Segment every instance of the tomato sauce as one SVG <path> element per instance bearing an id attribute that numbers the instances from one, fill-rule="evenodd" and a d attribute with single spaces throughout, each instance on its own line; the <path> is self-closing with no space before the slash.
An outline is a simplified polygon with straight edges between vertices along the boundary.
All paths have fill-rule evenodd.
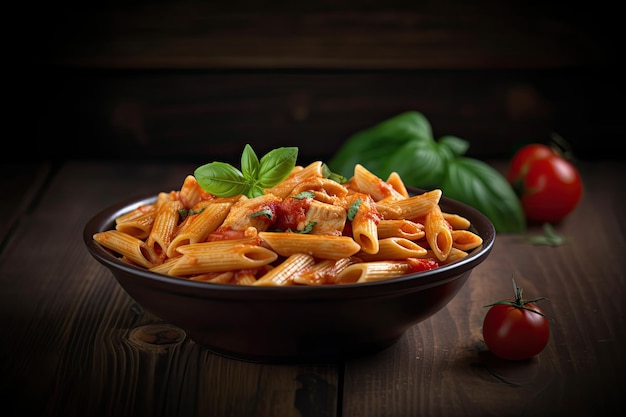
<path id="1" fill-rule="evenodd" d="M 291 229 L 292 230 L 297 230 L 299 224 L 302 224 L 306 219 L 306 214 L 310 206 L 309 199 L 305 198 L 304 199 L 286 198 L 277 206 L 276 215 L 274 226 L 276 229 L 283 230 Z"/>
<path id="2" fill-rule="evenodd" d="M 407 258 L 408 263 L 412 266 L 412 272 L 419 272 L 434 269 L 439 267 L 439 262 L 432 258 Z"/>
<path id="3" fill-rule="evenodd" d="M 214 231 L 215 232 L 210 233 L 207 239 L 208 242 L 217 241 L 231 240 L 238 239 L 243 239 L 248 237 L 246 234 L 246 230 L 234 230 L 229 227 L 225 228 L 220 228 Z"/>

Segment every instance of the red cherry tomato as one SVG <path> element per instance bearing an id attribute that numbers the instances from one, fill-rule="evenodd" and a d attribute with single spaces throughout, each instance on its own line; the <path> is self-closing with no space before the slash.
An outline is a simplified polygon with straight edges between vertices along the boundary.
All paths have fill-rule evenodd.
<path id="1" fill-rule="evenodd" d="M 558 222 L 572 212 L 578 204 L 582 196 L 583 190 L 582 180 L 576 167 L 549 146 L 541 144 L 531 144 L 523 147 L 516 152 L 511 161 L 507 178 L 520 199 L 523 209 L 528 220 L 538 222 Z"/>
<path id="2" fill-rule="evenodd" d="M 488 305 L 489 309 L 484 319 L 482 328 L 484 341 L 491 352 L 497 357 L 508 360 L 521 360 L 530 358 L 541 352 L 548 343 L 550 335 L 550 324 L 542 309 L 537 306 L 536 302 L 545 298 L 539 298 L 531 300 L 522 300 L 521 288 L 516 288 L 516 299 L 507 299 Z"/>

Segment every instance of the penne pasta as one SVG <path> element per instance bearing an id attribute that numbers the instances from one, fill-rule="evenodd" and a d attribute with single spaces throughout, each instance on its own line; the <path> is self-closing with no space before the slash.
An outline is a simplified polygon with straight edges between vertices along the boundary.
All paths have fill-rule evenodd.
<path id="1" fill-rule="evenodd" d="M 450 225 L 453 229 L 457 229 L 466 230 L 470 228 L 470 222 L 468 219 L 457 214 L 442 212 L 444 218 Z"/>
<path id="2" fill-rule="evenodd" d="M 103 246 L 119 254 L 136 264 L 146 268 L 151 268 L 153 265 L 148 256 L 148 248 L 145 242 L 137 238 L 117 230 L 110 230 L 94 234 L 93 239 Z"/>
<path id="3" fill-rule="evenodd" d="M 202 274 L 209 272 L 223 272 L 235 270 L 256 268 L 260 266 L 267 265 L 273 262 L 277 259 L 278 255 L 274 252 L 266 248 L 256 245 L 236 243 L 230 245 L 228 241 L 210 242 L 200 243 L 192 250 L 188 250 L 188 246 L 182 246 L 177 249 L 183 255 L 170 269 L 169 274 L 181 277 Z"/>
<path id="4" fill-rule="evenodd" d="M 185 179 L 179 193 L 179 198 L 185 208 L 191 208 L 195 206 L 201 201 L 205 199 L 211 199 L 216 198 L 209 194 L 201 188 L 196 179 L 193 175 L 188 175 Z"/>
<path id="5" fill-rule="evenodd" d="M 223 283 L 221 284 L 227 283 L 232 280 L 235 275 L 233 271 L 227 271 L 225 272 L 211 272 L 203 274 L 195 275 L 188 277 L 189 280 L 195 281 L 199 281 L 215 283 Z"/>
<path id="6" fill-rule="evenodd" d="M 405 198 L 402 194 L 394 189 L 392 185 L 384 181 L 360 164 L 356 164 L 354 172 L 354 185 L 357 191 L 365 194 L 369 194 L 374 201 L 386 199 L 390 201 L 400 200 Z"/>
<path id="7" fill-rule="evenodd" d="M 294 276 L 307 269 L 315 263 L 313 256 L 303 253 L 296 253 L 291 255 L 285 260 L 253 283 L 256 286 L 276 286 L 293 285 Z"/>
<path id="8" fill-rule="evenodd" d="M 205 241 L 209 234 L 214 231 L 222 224 L 230 209 L 233 203 L 214 203 L 208 205 L 198 214 L 194 214 L 186 219 L 185 227 L 181 228 L 171 242 L 167 250 L 167 257 L 173 257 L 178 255 L 177 249 L 181 246 Z"/>
<path id="9" fill-rule="evenodd" d="M 178 200 L 169 200 L 164 202 L 159 208 L 155 218 L 153 226 L 146 243 L 152 262 L 156 264 L 161 263 L 166 259 L 168 248 L 173 238 L 179 219 L 179 212 L 183 207 L 182 202 Z"/>
<path id="10" fill-rule="evenodd" d="M 269 232 L 259 232 L 259 236 L 264 244 L 268 246 L 279 255 L 287 257 L 299 253 L 304 253 L 322 259 L 339 259 L 349 257 L 361 250 L 361 246 L 350 237 L 346 236 L 329 236 L 313 235 L 293 233 Z"/>
<path id="11" fill-rule="evenodd" d="M 480 246 L 483 241 L 481 237 L 470 231 L 466 230 L 451 230 L 452 242 L 453 247 L 464 251 L 468 251 L 476 248 Z"/>
<path id="12" fill-rule="evenodd" d="M 343 258 L 336 260 L 325 259 L 315 263 L 314 265 L 299 273 L 294 277 L 293 282 L 297 284 L 310 285 L 321 285 L 333 283 L 338 273 L 353 262 L 353 258 Z"/>
<path id="13" fill-rule="evenodd" d="M 436 258 L 440 261 L 445 261 L 448 257 L 451 250 L 453 241 L 449 224 L 447 222 L 444 218 L 439 206 L 435 205 L 426 216 L 424 224 L 426 239 Z"/>
<path id="14" fill-rule="evenodd" d="M 404 275 L 408 273 L 412 270 L 412 266 L 408 262 L 396 261 L 388 261 L 386 262 L 361 262 L 350 265 L 345 268 L 337 275 L 336 282 L 338 284 L 360 283 L 367 282 L 372 282 L 384 280 Z"/>
<path id="15" fill-rule="evenodd" d="M 391 172 L 386 181 L 387 183 L 391 185 L 393 189 L 399 193 L 402 197 L 408 198 L 409 194 L 407 190 L 403 180 L 397 172 Z"/>
<path id="16" fill-rule="evenodd" d="M 178 255 L 167 259 L 162 263 L 154 266 L 150 268 L 149 269 L 153 272 L 169 275 L 169 272 L 173 265 L 180 259 L 182 255 Z"/>
<path id="17" fill-rule="evenodd" d="M 438 206 L 442 193 L 441 189 L 435 189 L 427 192 L 389 203 L 380 204 L 382 205 L 384 211 L 384 206 L 394 205 L 392 211 L 395 211 L 397 217 L 389 217 L 387 218 L 400 219 L 415 219 L 424 216 L 435 207 Z"/>
<path id="18" fill-rule="evenodd" d="M 149 205 L 145 206 L 142 206 L 124 215 L 120 216 L 116 219 L 116 230 L 130 235 L 142 240 L 146 239 L 150 235 L 157 211 L 156 205 Z"/>
<path id="19" fill-rule="evenodd" d="M 361 193 L 356 193 L 352 195 L 353 201 L 350 207 L 359 206 L 352 220 L 352 236 L 355 242 L 358 243 L 362 251 L 369 254 L 373 254 L 377 253 L 379 249 L 378 224 L 381 218 L 372 199 L 369 195 Z"/>
<path id="20" fill-rule="evenodd" d="M 290 194 L 293 196 L 297 195 L 303 192 L 312 192 L 315 200 L 325 203 L 337 205 L 341 203 L 342 199 L 346 196 L 348 192 L 346 188 L 340 184 L 332 180 L 320 177 L 313 177 L 297 185 L 293 188 Z"/>
<path id="21" fill-rule="evenodd" d="M 392 237 L 401 237 L 410 240 L 418 240 L 424 238 L 425 234 L 424 230 L 424 226 L 420 223 L 405 219 L 400 219 L 390 220 L 382 219 L 378 224 L 377 230 L 379 239 L 382 239 Z"/>
<path id="22" fill-rule="evenodd" d="M 327 172 L 320 160 L 305 166 L 295 166 L 284 180 L 272 187 L 247 195 L 220 197 L 205 192 L 193 175 L 186 176 L 179 190 L 158 193 L 154 203 L 140 206 L 118 216 L 113 229 L 93 235 L 93 239 L 125 262 L 145 268 L 155 273 L 197 281 L 227 285 L 266 286 L 316 286 L 380 281 L 444 265 L 466 257 L 474 249 L 482 245 L 481 237 L 472 232 L 469 220 L 459 214 L 443 212 L 440 205 L 442 190 L 436 189 L 410 196 L 401 177 L 394 171 L 384 181 L 360 164 L 355 165 L 354 175 L 342 184 L 324 176 Z"/>
<path id="23" fill-rule="evenodd" d="M 364 252 L 355 254 L 365 262 L 391 260 L 400 260 L 413 257 L 422 257 L 426 255 L 427 250 L 416 243 L 407 239 L 398 237 L 392 237 L 388 238 L 382 239 L 379 242 L 379 248 L 378 252 L 372 254 Z"/>
<path id="24" fill-rule="evenodd" d="M 439 261 L 439 265 L 446 265 L 458 260 L 462 259 L 468 255 L 468 253 L 462 250 L 452 247 L 447 258 L 443 261 Z M 427 255 L 424 257 L 436 258 L 435 252 L 431 250 L 427 250 Z"/>

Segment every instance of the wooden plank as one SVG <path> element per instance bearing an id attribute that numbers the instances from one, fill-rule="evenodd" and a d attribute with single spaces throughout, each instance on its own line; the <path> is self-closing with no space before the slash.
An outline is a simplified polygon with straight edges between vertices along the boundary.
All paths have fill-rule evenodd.
<path id="1" fill-rule="evenodd" d="M 0 201 L 0 242 L 4 242 L 11 234 L 11 230 L 16 227 L 22 215 L 32 208 L 32 204 L 36 203 L 37 198 L 53 169 L 52 163 L 46 162 L 38 162 L 35 157 L 31 161 L 23 163 L 8 162 L 0 164 L 0 176 L 3 186 L 3 195 Z"/>
<path id="2" fill-rule="evenodd" d="M 555 229 L 568 240 L 560 247 L 531 246 L 519 235 L 499 235 L 489 259 L 475 269 L 467 284 L 448 306 L 428 320 L 412 327 L 395 346 L 375 356 L 346 363 L 343 411 L 345 415 L 378 416 L 434 415 L 439 416 L 513 416 L 526 415 L 583 416 L 592 414 L 617 415 L 624 386 L 622 375 L 626 367 L 623 351 L 626 336 L 624 324 L 625 274 L 622 208 L 625 201 L 618 182 L 605 179 L 626 174 L 623 163 L 582 165 L 581 171 L 586 187 L 586 193 L 580 206 Z M 536 357 L 519 363 L 498 360 L 489 353 L 482 339 L 482 321 L 486 312 L 485 305 L 513 295 L 512 276 L 528 298 L 543 296 L 548 297 L 541 305 L 553 320 L 551 339 L 546 349 Z M 528 233 L 539 233 L 538 227 Z"/>
<path id="3" fill-rule="evenodd" d="M 589 24 L 594 11 L 585 8 L 585 17 L 571 3 L 565 8 L 554 5 L 531 5 L 515 2 L 478 2 L 472 5 L 456 1 L 446 1 L 424 4 L 400 1 L 379 2 L 329 1 L 306 5 L 281 2 L 263 2 L 263 7 L 248 1 L 219 4 L 200 2 L 127 2 L 106 7 L 63 7 L 57 4 L 51 9 L 42 8 L 41 20 L 34 27 L 39 29 L 41 45 L 31 57 L 35 63 L 94 68 L 139 68 L 252 69 L 300 68 L 319 69 L 443 69 L 550 68 L 606 64 L 613 58 L 609 55 L 611 37 L 600 37 Z"/>
<path id="4" fill-rule="evenodd" d="M 586 158 L 618 155 L 617 141 L 605 141 L 601 147 L 593 139 L 626 135 L 626 126 L 614 103 L 620 100 L 621 73 L 601 71 L 477 71 L 301 72 L 139 72 L 63 71 L 45 73 L 37 79 L 38 85 L 32 92 L 44 98 L 37 113 L 26 112 L 22 115 L 38 133 L 32 140 L 15 143 L 31 157 L 66 159 L 74 157 L 99 158 L 134 158 L 153 157 L 168 160 L 174 158 L 202 163 L 212 158 L 237 162 L 246 142 L 262 153 L 278 146 L 299 146 L 303 160 L 327 160 L 350 135 L 405 111 L 421 111 L 430 121 L 435 139 L 449 134 L 471 141 L 468 155 L 483 157 L 506 157 L 522 141 L 544 141 L 553 130 L 569 141 L 576 153 Z"/>
<path id="5" fill-rule="evenodd" d="M 73 162 L 64 166 L 41 195 L 37 209 L 30 212 L 12 233 L 11 244 L 3 250 L 0 266 L 0 325 L 3 329 L 0 350 L 2 361 L 1 397 L 6 415 L 52 415 L 75 416 L 192 416 L 196 415 L 273 416 L 336 415 L 338 396 L 338 373 L 335 365 L 268 366 L 232 360 L 214 355 L 182 335 L 177 328 L 164 328 L 160 343 L 151 342 L 150 337 L 159 333 L 149 325 L 168 326 L 159 319 L 141 310 L 116 282 L 109 271 L 95 261 L 86 250 L 82 241 L 82 230 L 88 219 L 104 207 L 128 197 L 150 191 L 177 189 L 193 167 L 187 165 L 123 162 Z"/>
<path id="6" fill-rule="evenodd" d="M 4 415 L 126 416 L 135 415 L 175 416 L 192 415 L 328 416 L 345 415 L 378 416 L 435 415 L 439 416 L 478 415 L 508 416 L 527 415 L 581 416 L 593 414 L 616 415 L 621 408 L 625 362 L 622 351 L 626 338 L 624 327 L 625 246 L 622 213 L 626 202 L 618 180 L 625 175 L 623 161 L 581 162 L 580 167 L 587 191 L 580 206 L 556 230 L 569 241 L 557 248 L 529 246 L 519 235 L 499 235 L 489 260 L 477 267 L 468 283 L 448 306 L 428 320 L 409 329 L 397 344 L 378 354 L 348 361 L 343 370 L 332 364 L 277 366 L 244 363 L 213 355 L 187 339 L 178 339 L 178 330 L 139 309 L 104 268 L 89 256 L 81 240 L 83 225 L 98 209 L 138 193 L 179 187 L 182 180 L 196 165 L 122 161 L 85 161 L 68 163 L 51 179 L 34 210 L 26 212 L 0 257 L 0 323 L 2 327 L 0 396 Z M 496 361 L 486 350 L 480 333 L 485 304 L 510 295 L 512 274 L 527 296 L 548 296 L 544 309 L 554 319 L 550 344 L 537 358 L 519 363 Z M 154 324 L 162 331 L 160 343 L 149 343 L 155 334 Z"/>

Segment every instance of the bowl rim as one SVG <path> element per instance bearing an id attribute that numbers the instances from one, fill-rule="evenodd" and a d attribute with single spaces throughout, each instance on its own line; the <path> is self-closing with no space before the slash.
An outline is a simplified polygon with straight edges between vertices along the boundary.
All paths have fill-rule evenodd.
<path id="1" fill-rule="evenodd" d="M 379 296 L 383 292 L 388 295 L 413 288 L 419 290 L 430 288 L 461 277 L 465 273 L 484 261 L 491 251 L 495 243 L 496 233 L 493 223 L 479 210 L 460 201 L 442 196 L 439 203 L 441 207 L 455 206 L 453 213 L 462 215 L 470 220 L 472 230 L 478 233 L 483 240 L 481 246 L 472 250 L 466 257 L 434 269 L 408 274 L 391 279 L 373 282 L 311 286 L 302 285 L 294 286 L 242 286 L 189 280 L 185 278 L 172 276 L 150 271 L 123 261 L 93 239 L 93 233 L 113 229 L 115 218 L 140 206 L 156 201 L 159 191 L 132 196 L 112 204 L 99 211 L 88 220 L 83 229 L 83 239 L 87 249 L 96 260 L 111 270 L 134 275 L 138 281 L 147 281 L 177 293 L 197 296 L 201 293 L 212 294 L 218 291 L 221 297 L 239 297 L 243 292 L 249 297 L 256 295 L 260 297 L 299 298 L 310 300 L 333 297 L 349 298 L 356 297 Z M 422 188 L 406 186 L 409 193 L 414 195 L 426 192 Z M 119 277 L 114 273 L 115 278 L 119 281 Z"/>

